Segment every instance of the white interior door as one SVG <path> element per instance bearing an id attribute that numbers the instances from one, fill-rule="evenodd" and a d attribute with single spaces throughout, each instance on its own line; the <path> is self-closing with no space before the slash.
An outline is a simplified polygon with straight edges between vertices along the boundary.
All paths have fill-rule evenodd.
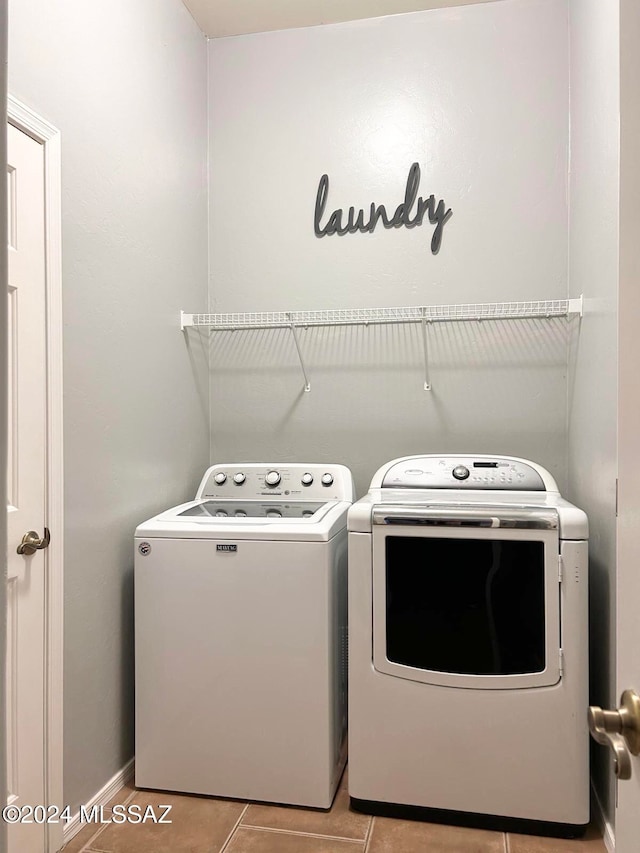
<path id="1" fill-rule="evenodd" d="M 618 489 L 617 562 L 617 605 L 616 638 L 617 659 L 616 680 L 618 699 L 624 689 L 632 689 L 640 694 L 640 385 L 637 380 L 640 363 L 640 336 L 638 332 L 638 320 L 640 316 L 640 279 L 637 272 L 632 281 L 625 281 L 621 268 L 620 297 L 618 451 L 619 484 Z M 640 756 L 631 756 L 633 774 L 629 780 L 618 782 L 617 803 L 615 823 L 616 853 L 637 853 L 640 843 Z M 640 229 L 634 238 L 637 244 L 640 240 Z"/>
<path id="2" fill-rule="evenodd" d="M 620 95 L 620 255 L 619 279 L 618 467 L 617 600 L 616 640 L 617 662 L 616 680 L 618 697 L 624 689 L 633 689 L 640 694 L 640 381 L 640 205 L 640 55 L 637 48 L 640 35 L 640 4 L 635 0 L 621 0 L 620 9 L 621 88 Z M 615 824 L 616 853 L 637 853 L 640 846 L 640 756 L 632 757 L 632 777 L 619 783 Z"/>
<path id="3" fill-rule="evenodd" d="M 621 422 L 619 450 L 620 467 L 619 490 L 617 598 L 617 666 L 616 679 L 618 699 L 625 689 L 632 689 L 640 693 L 640 451 L 638 444 L 640 433 L 640 392 L 635 385 L 635 413 L 627 412 L 627 406 L 632 404 L 631 399 L 620 408 Z M 640 843 L 640 756 L 631 756 L 633 774 L 629 780 L 618 782 L 615 825 L 616 853 L 637 853 Z M 640 363 L 640 348 L 637 327 L 635 333 L 635 365 L 621 371 L 622 375 L 636 372 L 635 383 Z M 628 468 L 623 462 L 628 459 Z"/>
<path id="4" fill-rule="evenodd" d="M 17 553 L 17 549 L 27 531 L 36 531 L 38 538 L 44 535 L 46 500 L 46 410 L 45 247 L 44 159 L 43 146 L 15 128 L 8 126 L 8 235 L 9 257 L 8 297 L 8 499 L 7 680 L 6 689 L 8 776 L 9 804 L 21 806 L 45 805 L 44 721 L 45 717 L 45 588 L 46 550 L 37 550 L 30 555 Z M 45 848 L 45 826 L 35 821 L 9 825 L 9 853 L 41 853 Z"/>

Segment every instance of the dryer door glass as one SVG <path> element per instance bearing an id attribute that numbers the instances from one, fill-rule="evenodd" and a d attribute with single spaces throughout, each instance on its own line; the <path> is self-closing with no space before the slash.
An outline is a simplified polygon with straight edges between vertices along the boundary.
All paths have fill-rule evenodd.
<path id="1" fill-rule="evenodd" d="M 508 675 L 541 672 L 545 669 L 545 558 L 543 542 L 518 540 L 398 537 L 389 535 L 386 539 L 386 624 L 387 660 L 409 666 L 439 672 L 478 675 Z"/>

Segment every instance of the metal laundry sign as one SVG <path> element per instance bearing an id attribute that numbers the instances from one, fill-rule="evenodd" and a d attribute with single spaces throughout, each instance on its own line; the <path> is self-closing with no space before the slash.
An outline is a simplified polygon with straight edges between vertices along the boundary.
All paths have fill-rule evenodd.
<path id="1" fill-rule="evenodd" d="M 329 178 L 326 173 L 320 178 L 315 203 L 314 228 L 316 236 L 320 238 L 334 234 L 341 236 L 358 232 L 365 233 L 372 233 L 380 220 L 384 228 L 414 227 L 422 225 L 426 215 L 430 224 L 435 226 L 431 241 L 431 252 L 436 255 L 440 249 L 444 225 L 452 215 L 452 210 L 446 207 L 444 200 L 440 199 L 437 203 L 433 193 L 427 198 L 417 197 L 420 181 L 420 167 L 418 162 L 414 162 L 410 167 L 406 183 L 404 200 L 397 206 L 393 215 L 389 216 L 384 205 L 370 204 L 367 222 L 365 210 L 361 209 L 356 213 L 355 207 L 350 206 L 346 218 L 343 209 L 336 209 L 330 215 L 323 227 L 321 223 L 325 210 L 329 187 Z M 415 204 L 415 215 L 411 215 Z"/>

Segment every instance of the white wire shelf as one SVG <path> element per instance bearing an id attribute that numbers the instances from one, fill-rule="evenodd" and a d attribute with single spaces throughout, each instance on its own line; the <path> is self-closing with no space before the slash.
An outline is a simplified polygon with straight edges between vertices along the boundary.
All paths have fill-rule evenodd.
<path id="1" fill-rule="evenodd" d="M 436 322 L 463 322 L 493 320 L 543 319 L 581 316 L 583 312 L 583 296 L 575 299 L 445 305 L 358 309 L 337 309 L 313 311 L 197 314 L 181 313 L 181 327 L 183 331 L 189 327 L 207 327 L 213 331 L 226 331 L 289 328 L 292 334 L 304 379 L 304 390 L 311 391 L 298 334 L 298 329 L 308 327 L 421 323 L 424 363 L 424 390 L 430 390 L 427 325 Z"/>
<path id="2" fill-rule="evenodd" d="M 582 316 L 582 297 L 574 299 L 444 305 L 351 309 L 336 309 L 313 311 L 198 314 L 181 312 L 181 330 L 190 327 L 207 327 L 214 331 L 254 329 L 275 329 L 279 328 L 351 325 L 371 325 L 428 322 L 458 322 L 568 317 L 574 315 Z"/>

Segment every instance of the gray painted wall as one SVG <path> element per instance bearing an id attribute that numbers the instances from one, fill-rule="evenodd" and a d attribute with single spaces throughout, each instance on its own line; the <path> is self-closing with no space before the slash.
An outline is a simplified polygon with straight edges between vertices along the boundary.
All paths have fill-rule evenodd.
<path id="1" fill-rule="evenodd" d="M 63 206 L 65 498 L 65 802 L 75 806 L 91 797 L 133 754 L 132 536 L 136 523 L 191 496 L 208 458 L 208 394 L 205 353 L 195 346 L 189 348 L 179 330 L 179 309 L 205 309 L 207 284 L 206 181 L 206 42 L 180 0 L 113 0 L 50 2 L 46 0 L 12 0 L 10 6 L 9 91 L 62 130 Z"/>
<path id="2" fill-rule="evenodd" d="M 568 18 L 566 0 L 507 0 L 498 3 L 408 14 L 376 20 L 215 40 L 209 43 L 210 165 L 210 306 L 215 311 L 261 311 L 565 298 L 567 291 Z M 211 459 L 216 460 L 334 460 L 352 467 L 361 494 L 377 467 L 389 459 L 411 453 L 464 450 L 522 455 L 544 464 L 565 487 L 567 334 L 565 322 L 442 325 L 430 331 L 432 393 L 423 391 L 421 330 L 411 326 L 307 330 L 300 333 L 313 389 L 305 394 L 293 342 L 288 331 L 215 333 L 211 339 Z M 333 208 L 385 203 L 392 212 L 402 200 L 409 167 L 416 160 L 423 169 L 419 195 L 434 194 L 454 210 L 437 255 L 430 254 L 431 226 L 316 238 L 313 228 L 314 201 L 320 175 L 330 174 L 326 222 Z"/>
<path id="3" fill-rule="evenodd" d="M 569 387 L 569 498 L 586 510 L 590 521 L 590 618 L 591 702 L 606 707 L 616 707 L 615 682 L 616 514 L 617 439 L 617 317 L 619 201 L 619 123 L 620 101 L 619 72 L 619 0 L 570 0 L 571 97 L 571 165 L 570 188 L 569 276 L 571 294 L 585 296 L 585 314 L 576 344 L 572 351 Z M 595 746 L 592 751 L 594 779 L 608 819 L 613 823 L 615 810 L 613 781 L 609 751 Z"/>

